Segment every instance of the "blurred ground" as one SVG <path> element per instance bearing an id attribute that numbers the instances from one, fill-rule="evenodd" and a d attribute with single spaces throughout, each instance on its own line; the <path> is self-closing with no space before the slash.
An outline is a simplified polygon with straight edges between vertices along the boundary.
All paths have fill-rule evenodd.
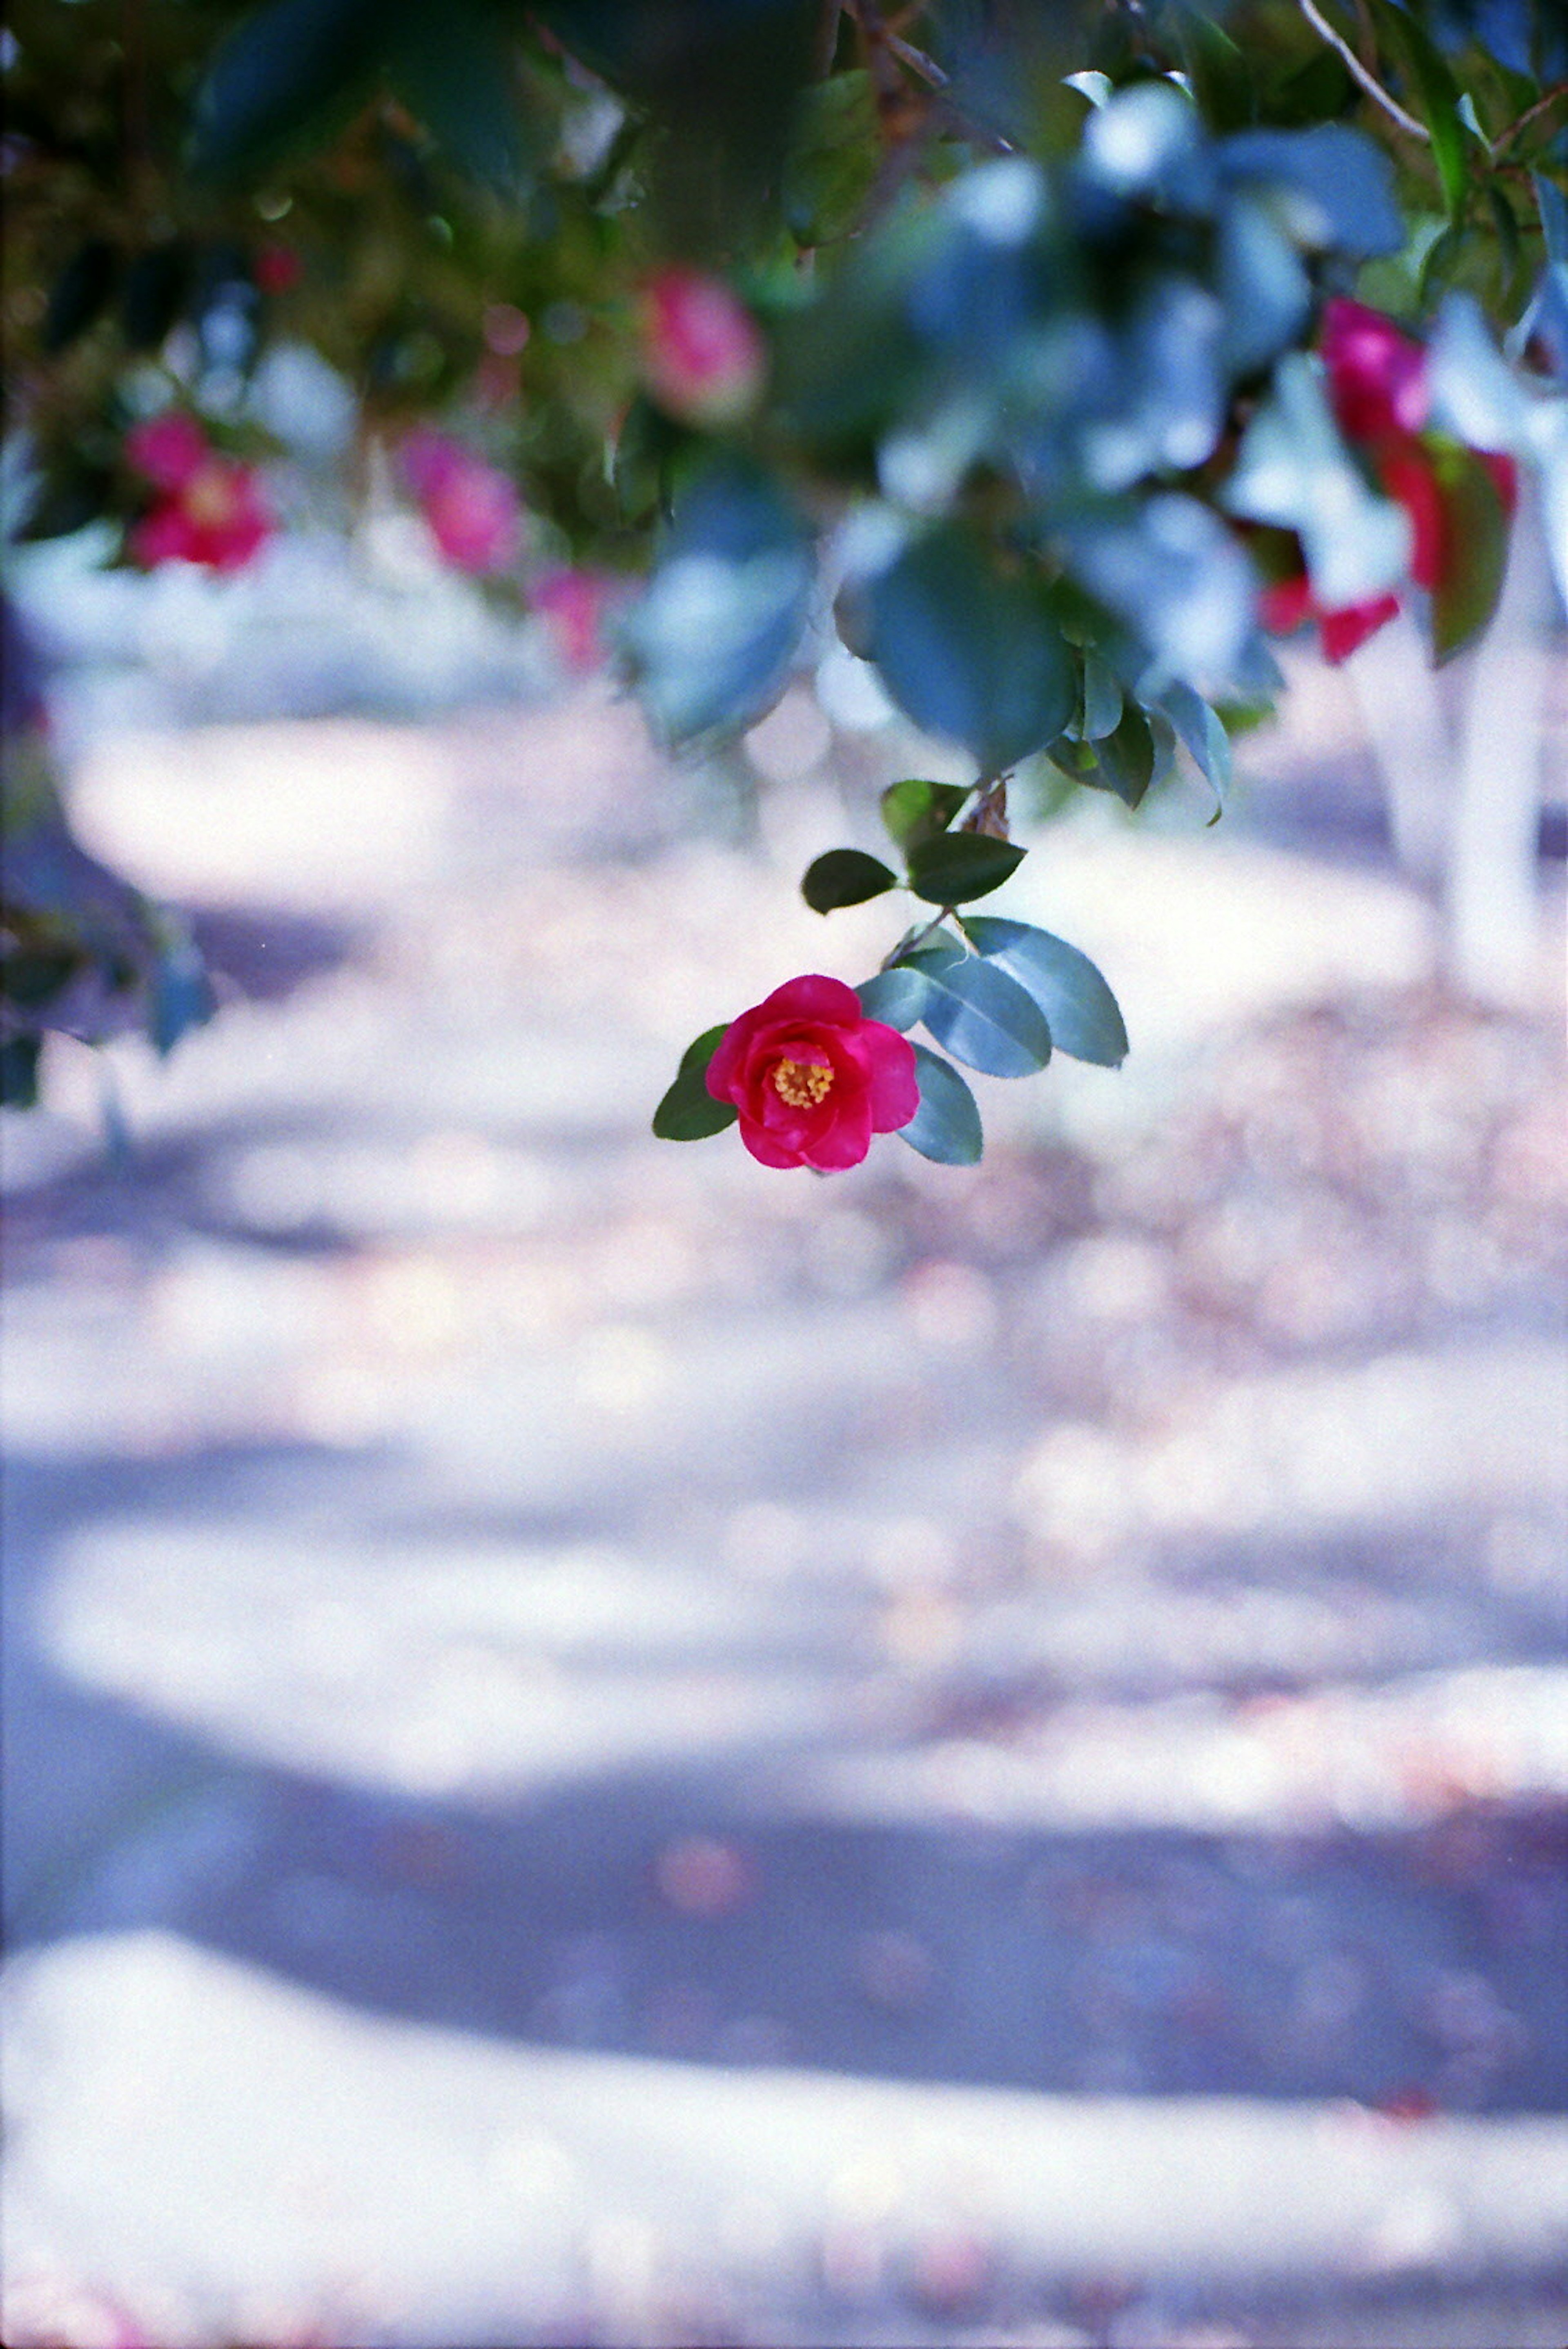
<path id="1" fill-rule="evenodd" d="M 1140 827 L 1095 806 L 1051 838 L 997 909 L 1059 928 L 1099 959 L 1122 999 L 1135 1047 L 1121 1073 L 1054 1067 L 1032 1086 L 980 1083 L 992 1141 L 977 1174 L 929 1168 L 895 1141 L 821 1184 L 754 1167 L 730 1135 L 686 1149 L 654 1143 L 646 1119 L 686 1040 L 798 969 L 869 970 L 886 944 L 886 908 L 828 925 L 793 895 L 812 853 L 859 836 L 838 792 L 809 770 L 759 811 L 745 851 L 712 779 L 671 774 L 597 695 L 413 728 L 361 718 L 99 734 L 78 779 L 88 843 L 192 910 L 233 1001 L 163 1069 L 117 1047 L 122 1151 L 104 1144 L 96 1063 L 67 1047 L 52 1071 L 56 1108 L 6 1131 L 8 2339 L 406 2343 L 1029 2343 L 1086 2349 L 1548 2349 L 1568 2328 L 1568 1166 L 1562 1128 L 1561 884 L 1550 866 L 1538 1003 L 1504 1014 L 1455 1001 L 1436 977 L 1426 902 L 1394 875 L 1333 679 L 1294 705 L 1292 735 L 1258 740 L 1247 804 L 1216 833 L 1180 802 Z M 762 748 L 791 766 L 789 710 Z"/>

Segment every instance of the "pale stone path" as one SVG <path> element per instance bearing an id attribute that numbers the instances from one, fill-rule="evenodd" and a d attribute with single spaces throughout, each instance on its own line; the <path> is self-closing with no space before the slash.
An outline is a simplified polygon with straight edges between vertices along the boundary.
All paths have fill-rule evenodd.
<path id="1" fill-rule="evenodd" d="M 412 730 L 335 721 L 117 740 L 81 776 L 83 826 L 157 891 L 189 904 L 246 996 L 162 1070 L 120 1058 L 130 1160 L 105 1158 L 88 1056 L 59 1057 L 54 1114 L 5 1134 L 12 1209 L 6 1341 L 9 1822 L 7 2338 L 42 2338 L 65 2292 L 130 2343 L 937 2342 L 1542 2347 L 1563 2334 L 1568 2240 L 1564 1251 L 1558 1021 L 1469 1013 L 1432 986 L 1427 910 L 1372 860 L 1327 862 L 1183 819 L 1057 833 L 1003 905 L 1081 942 L 1116 981 L 1136 1045 L 1129 1067 L 983 1088 L 994 1146 L 979 1175 L 927 1168 L 894 1141 L 831 1184 L 754 1168 L 730 1135 L 683 1151 L 651 1142 L 646 1116 L 689 1036 L 803 968 L 861 976 L 886 943 L 877 907 L 819 923 L 790 885 L 847 819 L 820 780 L 764 806 L 763 862 L 721 845 L 699 781 L 668 774 L 623 713 L 593 698 L 566 709 Z"/>

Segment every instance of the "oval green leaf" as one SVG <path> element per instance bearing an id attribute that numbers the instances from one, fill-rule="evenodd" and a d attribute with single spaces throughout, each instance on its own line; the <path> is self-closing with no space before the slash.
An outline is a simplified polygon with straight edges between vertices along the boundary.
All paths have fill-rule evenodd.
<path id="1" fill-rule="evenodd" d="M 1028 992 L 1045 1017 L 1055 1046 L 1071 1056 L 1100 1066 L 1118 1067 L 1129 1047 L 1125 1024 L 1114 994 L 1093 962 L 1077 948 L 1036 926 L 996 917 L 975 916 L 963 925 L 979 955 L 1005 972 Z"/>
<path id="2" fill-rule="evenodd" d="M 852 848 L 827 852 L 815 860 L 806 872 L 800 885 L 806 904 L 820 914 L 866 902 L 898 885 L 896 875 L 887 865 L 866 853 Z"/>
<path id="3" fill-rule="evenodd" d="M 964 744 L 986 775 L 1005 771 L 1062 731 L 1073 717 L 1077 697 L 1074 666 L 1047 596 L 1034 580 L 1001 572 L 980 539 L 955 526 L 929 531 L 870 584 L 866 595 L 868 650 L 891 697 L 914 724 L 929 733 Z"/>
<path id="4" fill-rule="evenodd" d="M 1501 592 L 1509 543 L 1509 518 L 1501 490 L 1491 470 L 1475 451 L 1457 447 L 1443 451 L 1436 469 L 1443 518 L 1441 570 L 1430 603 L 1435 660 L 1443 664 L 1476 638 L 1489 624 Z"/>
<path id="5" fill-rule="evenodd" d="M 883 820 L 889 835 L 907 855 L 947 830 L 971 793 L 971 787 L 948 784 L 911 777 L 896 782 L 884 791 L 880 802 Z"/>
<path id="6" fill-rule="evenodd" d="M 919 1044 L 914 1046 L 920 1104 L 914 1120 L 898 1130 L 899 1137 L 920 1154 L 939 1164 L 967 1165 L 978 1163 L 982 1154 L 983 1139 L 979 1109 L 967 1084 L 951 1065 Z"/>
<path id="7" fill-rule="evenodd" d="M 1035 1073 L 1049 1061 L 1053 1040 L 1048 1021 L 1033 997 L 1009 974 L 974 955 L 936 961 L 929 969 L 915 957 L 912 965 L 927 980 L 928 997 L 922 1018 L 930 1034 L 955 1058 L 988 1074 L 1010 1079 Z"/>
<path id="8" fill-rule="evenodd" d="M 992 893 L 1013 874 L 1026 852 L 1014 844 L 982 833 L 943 833 L 914 851 L 909 860 L 909 885 L 915 894 L 929 904 L 950 906 Z"/>
<path id="9" fill-rule="evenodd" d="M 652 1130 L 657 1137 L 675 1141 L 694 1141 L 718 1133 L 735 1122 L 738 1113 L 732 1103 L 717 1101 L 706 1089 L 706 1071 L 729 1023 L 722 1023 L 701 1035 L 684 1052 L 677 1077 L 661 1100 L 653 1116 Z"/>
<path id="10" fill-rule="evenodd" d="M 897 965 L 878 973 L 855 988 L 864 1015 L 904 1032 L 922 1017 L 929 994 L 926 977 L 909 965 Z"/>

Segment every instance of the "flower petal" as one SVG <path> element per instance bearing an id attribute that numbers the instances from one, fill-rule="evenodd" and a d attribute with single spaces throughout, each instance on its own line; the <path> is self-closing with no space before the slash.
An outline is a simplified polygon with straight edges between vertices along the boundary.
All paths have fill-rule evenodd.
<path id="1" fill-rule="evenodd" d="M 846 1104 L 838 1115 L 826 1124 L 825 1131 L 808 1143 L 802 1152 L 804 1162 L 823 1171 L 841 1171 L 862 1162 L 867 1154 L 873 1130 L 869 1101 L 865 1096 Z"/>
<path id="2" fill-rule="evenodd" d="M 858 1038 L 869 1061 L 867 1097 L 874 1132 L 893 1132 L 910 1122 L 919 1108 L 919 1096 L 914 1049 L 906 1037 L 880 1021 L 867 1020 Z"/>

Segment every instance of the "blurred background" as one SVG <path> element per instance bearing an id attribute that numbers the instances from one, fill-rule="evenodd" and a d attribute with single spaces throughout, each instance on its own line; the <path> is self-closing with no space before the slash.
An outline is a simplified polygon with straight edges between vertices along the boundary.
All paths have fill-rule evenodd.
<path id="1" fill-rule="evenodd" d="M 729 1134 L 687 1148 L 655 1143 L 647 1122 L 687 1039 L 807 968 L 859 978 L 887 942 L 877 906 L 817 918 L 795 894 L 806 858 L 875 835 L 876 789 L 903 772 L 945 773 L 838 648 L 721 765 L 670 765 L 605 685 L 561 686 L 542 639 L 404 547 L 274 547 L 241 579 L 94 573 L 63 543 L 29 554 L 25 603 L 55 663 L 54 724 L 84 843 L 191 920 L 224 1006 L 171 1057 L 51 1041 L 43 1111 L 5 1114 L 6 2323 L 18 2345 L 1033 2343 L 1039 2349 L 1548 2349 L 1568 2326 L 1568 1719 L 1563 1539 L 1568 1471 L 1562 966 L 1568 708 L 1563 636 L 1523 539 L 1503 625 L 1433 687 L 1397 623 L 1339 672 L 1297 657 L 1282 721 L 1240 745 L 1237 802 L 1216 831 L 1199 786 L 1074 808 L 995 903 L 1080 942 L 1116 988 L 1134 1047 L 1120 1072 L 1059 1062 L 1031 1088 L 979 1081 L 992 1147 L 978 1171 L 929 1166 L 893 1138 L 829 1181 L 760 1168 Z M 1511 724 L 1512 785 L 1466 798 Z"/>

